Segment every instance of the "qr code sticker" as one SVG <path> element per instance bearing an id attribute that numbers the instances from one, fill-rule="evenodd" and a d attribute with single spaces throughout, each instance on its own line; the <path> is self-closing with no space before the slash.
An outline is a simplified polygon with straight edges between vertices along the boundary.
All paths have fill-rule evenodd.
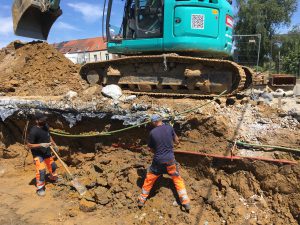
<path id="1" fill-rule="evenodd" d="M 205 20 L 205 16 L 202 14 L 192 14 L 191 23 L 192 29 L 204 29 Z"/>

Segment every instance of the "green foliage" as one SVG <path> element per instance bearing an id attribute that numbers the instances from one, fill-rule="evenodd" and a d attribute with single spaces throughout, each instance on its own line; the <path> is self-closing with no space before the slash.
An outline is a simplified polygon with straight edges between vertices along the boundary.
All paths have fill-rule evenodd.
<path id="1" fill-rule="evenodd" d="M 272 57 L 275 61 L 277 65 L 280 61 L 281 66 L 281 71 L 291 74 L 299 74 L 300 54 L 300 26 L 294 26 L 292 30 L 286 34 L 280 35 L 276 35 L 273 42 L 279 42 L 282 44 L 274 47 L 272 54 Z M 280 59 L 279 60 L 279 55 L 281 55 Z"/>
<path id="2" fill-rule="evenodd" d="M 295 75 L 299 73 L 300 54 L 296 51 L 292 51 L 287 55 L 282 58 L 282 68 L 285 73 L 291 74 L 295 74 Z"/>
<path id="3" fill-rule="evenodd" d="M 261 51 L 261 59 L 266 59 L 266 57 L 270 54 L 271 48 L 271 41 L 273 37 L 276 33 L 279 28 L 284 25 L 289 25 L 291 21 L 291 17 L 297 8 L 297 0 L 237 0 L 238 10 L 236 17 L 236 23 L 235 30 L 236 34 L 262 34 Z M 261 60 L 262 64 L 264 60 Z"/>

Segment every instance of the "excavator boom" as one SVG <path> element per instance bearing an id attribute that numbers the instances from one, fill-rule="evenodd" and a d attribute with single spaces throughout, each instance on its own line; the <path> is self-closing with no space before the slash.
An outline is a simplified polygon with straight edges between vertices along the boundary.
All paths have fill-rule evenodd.
<path id="1" fill-rule="evenodd" d="M 59 6 L 60 0 L 15 0 L 13 4 L 12 10 L 13 20 L 14 24 L 13 25 L 15 34 L 21 36 L 38 39 L 47 40 L 50 30 L 52 26 L 58 17 L 62 15 L 62 11 Z"/>

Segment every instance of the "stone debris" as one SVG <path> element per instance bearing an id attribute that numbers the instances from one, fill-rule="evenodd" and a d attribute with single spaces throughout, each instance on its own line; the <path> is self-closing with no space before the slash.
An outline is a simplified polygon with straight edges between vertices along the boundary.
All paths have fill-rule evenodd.
<path id="1" fill-rule="evenodd" d="M 95 210 L 96 210 L 96 203 L 82 199 L 79 204 L 79 207 L 81 211 L 86 212 L 91 212 Z"/>
<path id="2" fill-rule="evenodd" d="M 70 101 L 71 100 L 78 96 L 78 93 L 73 91 L 68 91 L 65 96 L 67 99 L 68 100 Z"/>
<path id="3" fill-rule="evenodd" d="M 102 94 L 107 97 L 109 97 L 115 100 L 118 100 L 122 95 L 122 89 L 117 85 L 111 84 L 113 85 L 108 85 L 102 88 Z"/>

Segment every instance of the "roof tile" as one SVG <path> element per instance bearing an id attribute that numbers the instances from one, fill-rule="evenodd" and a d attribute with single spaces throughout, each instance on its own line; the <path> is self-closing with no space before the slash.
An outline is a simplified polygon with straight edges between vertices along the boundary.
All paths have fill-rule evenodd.
<path id="1" fill-rule="evenodd" d="M 54 47 L 63 54 L 70 53 L 91 52 L 105 50 L 107 49 L 107 42 L 104 42 L 104 41 L 103 37 L 97 37 L 93 38 L 83 39 L 76 40 L 72 40 L 53 44 Z"/>

